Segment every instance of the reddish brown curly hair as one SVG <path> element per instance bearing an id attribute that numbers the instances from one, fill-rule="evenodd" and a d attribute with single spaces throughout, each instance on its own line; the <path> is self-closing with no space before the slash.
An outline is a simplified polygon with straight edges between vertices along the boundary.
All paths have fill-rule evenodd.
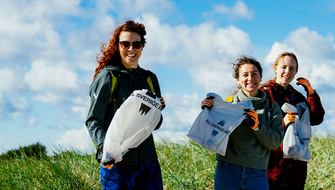
<path id="1" fill-rule="evenodd" d="M 96 56 L 97 60 L 98 64 L 99 64 L 95 70 L 95 73 L 93 79 L 96 77 L 100 70 L 106 67 L 107 66 L 113 65 L 120 66 L 122 65 L 121 61 L 121 57 L 119 51 L 119 37 L 122 31 L 133 32 L 135 32 L 139 34 L 141 38 L 141 41 L 143 45 L 144 48 L 146 41 L 144 37 L 146 34 L 145 26 L 143 24 L 134 22 L 133 20 L 128 20 L 123 24 L 119 26 L 118 26 L 114 32 L 113 36 L 110 40 L 109 46 L 106 49 L 106 45 L 103 41 L 100 48 L 100 53 Z M 102 54 L 101 58 L 99 55 Z"/>

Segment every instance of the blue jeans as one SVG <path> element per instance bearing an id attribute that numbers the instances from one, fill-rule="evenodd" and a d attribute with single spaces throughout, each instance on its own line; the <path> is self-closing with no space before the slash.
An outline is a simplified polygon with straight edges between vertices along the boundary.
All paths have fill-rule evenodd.
<path id="1" fill-rule="evenodd" d="M 268 190 L 269 188 L 267 177 L 267 171 L 265 170 L 254 169 L 252 168 L 240 166 L 222 161 L 218 161 L 216 169 L 214 184 L 215 190 L 225 190 L 223 189 L 232 190 L 240 189 L 257 190 Z"/>
<path id="2" fill-rule="evenodd" d="M 150 189 L 155 190 L 163 190 L 162 178 L 160 166 L 158 160 L 156 160 L 145 164 L 137 166 L 132 166 L 114 165 L 111 169 L 102 167 L 100 164 L 100 172 L 102 188 L 104 190 L 133 190 L 137 189 L 142 190 Z"/>

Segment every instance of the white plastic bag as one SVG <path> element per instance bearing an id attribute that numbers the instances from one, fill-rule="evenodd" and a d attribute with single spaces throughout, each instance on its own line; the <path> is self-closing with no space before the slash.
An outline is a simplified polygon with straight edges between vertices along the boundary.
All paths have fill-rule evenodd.
<path id="1" fill-rule="evenodd" d="M 236 104 L 233 104 L 229 102 L 225 102 L 220 96 L 214 93 L 208 93 L 207 96 L 212 96 L 216 97 L 212 100 L 213 104 L 212 108 L 210 109 L 205 108 L 197 117 L 187 135 L 187 136 L 206 149 L 219 154 L 225 156 L 227 146 L 229 138 L 229 136 L 237 126 L 241 125 L 240 124 L 246 116 L 243 114 L 245 113 L 244 109 L 251 109 L 253 108 L 251 100 L 242 101 Z"/>
<path id="2" fill-rule="evenodd" d="M 296 118 L 294 123 L 289 124 L 283 140 L 283 148 L 284 158 L 290 158 L 296 160 L 309 161 L 311 157 L 309 150 L 309 144 L 311 136 L 311 130 L 310 121 L 309 110 L 306 104 L 303 102 L 295 105 L 295 107 L 288 103 L 283 103 L 282 110 L 286 113 L 293 112 L 297 112 L 298 114 Z"/>
<path id="3" fill-rule="evenodd" d="M 135 148 L 142 143 L 145 139 L 149 137 L 152 132 L 159 122 L 161 117 L 161 110 L 162 108 L 160 100 L 153 95 L 150 91 L 146 90 L 135 90 L 126 100 L 120 107 L 116 112 L 107 131 L 104 143 L 102 161 L 100 162 L 105 163 L 113 159 L 117 162 L 119 162 L 122 160 L 122 156 L 131 148 Z"/>

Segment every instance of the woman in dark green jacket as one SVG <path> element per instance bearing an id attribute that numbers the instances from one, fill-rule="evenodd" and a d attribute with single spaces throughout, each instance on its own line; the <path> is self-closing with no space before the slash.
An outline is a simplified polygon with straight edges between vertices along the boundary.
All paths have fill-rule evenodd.
<path id="1" fill-rule="evenodd" d="M 159 84 L 156 75 L 150 71 L 140 68 L 138 62 L 146 42 L 144 37 L 146 33 L 144 25 L 130 20 L 116 29 L 108 47 L 106 48 L 104 43 L 102 43 L 101 52 L 102 56 L 97 58 L 98 66 L 95 71 L 94 79 L 90 87 L 90 91 L 91 103 L 88 115 L 85 123 L 92 139 L 97 148 L 97 158 L 100 163 L 105 137 L 108 128 L 114 116 L 115 112 L 121 105 L 131 94 L 135 90 L 147 89 L 153 91 L 161 100 L 162 105 L 166 106 L 161 95 Z M 162 182 L 161 171 L 156 152 L 152 134 L 136 148 L 130 149 L 123 157 L 122 161 L 117 163 L 111 162 L 100 166 L 101 181 L 103 189 L 163 189 Z M 161 120 L 156 129 L 159 128 L 162 122 L 162 117 Z M 149 78 L 151 82 L 146 81 Z"/>

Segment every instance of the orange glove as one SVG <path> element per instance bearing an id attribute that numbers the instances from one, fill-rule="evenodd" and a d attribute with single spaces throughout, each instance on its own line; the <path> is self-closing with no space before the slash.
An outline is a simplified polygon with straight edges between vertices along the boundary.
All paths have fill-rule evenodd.
<path id="1" fill-rule="evenodd" d="M 302 85 L 307 93 L 309 94 L 313 94 L 314 92 L 314 90 L 311 86 L 308 80 L 302 77 L 298 77 L 300 78 L 297 78 L 297 85 Z"/>
<path id="2" fill-rule="evenodd" d="M 213 104 L 211 100 L 212 99 L 216 98 L 212 96 L 209 96 L 207 97 L 203 100 L 201 104 L 201 108 L 204 109 L 206 106 L 209 110 L 211 108 Z"/>
<path id="3" fill-rule="evenodd" d="M 284 118 L 284 123 L 286 128 L 289 124 L 290 124 L 295 122 L 295 118 L 297 114 L 297 112 L 290 112 L 286 114 Z"/>
<path id="4" fill-rule="evenodd" d="M 164 97 L 160 97 L 161 105 L 162 105 L 162 109 L 160 110 L 163 110 L 166 106 L 165 102 L 163 98 Z"/>
<path id="5" fill-rule="evenodd" d="M 255 129 L 257 128 L 259 124 L 258 115 L 254 110 L 247 109 L 243 110 L 246 111 L 247 116 L 249 119 L 250 123 L 250 127 L 251 129 Z"/>
<path id="6" fill-rule="evenodd" d="M 100 163 L 101 166 L 103 166 L 103 168 L 107 168 L 110 169 L 114 166 L 115 162 L 115 160 L 113 159 L 105 163 Z"/>

